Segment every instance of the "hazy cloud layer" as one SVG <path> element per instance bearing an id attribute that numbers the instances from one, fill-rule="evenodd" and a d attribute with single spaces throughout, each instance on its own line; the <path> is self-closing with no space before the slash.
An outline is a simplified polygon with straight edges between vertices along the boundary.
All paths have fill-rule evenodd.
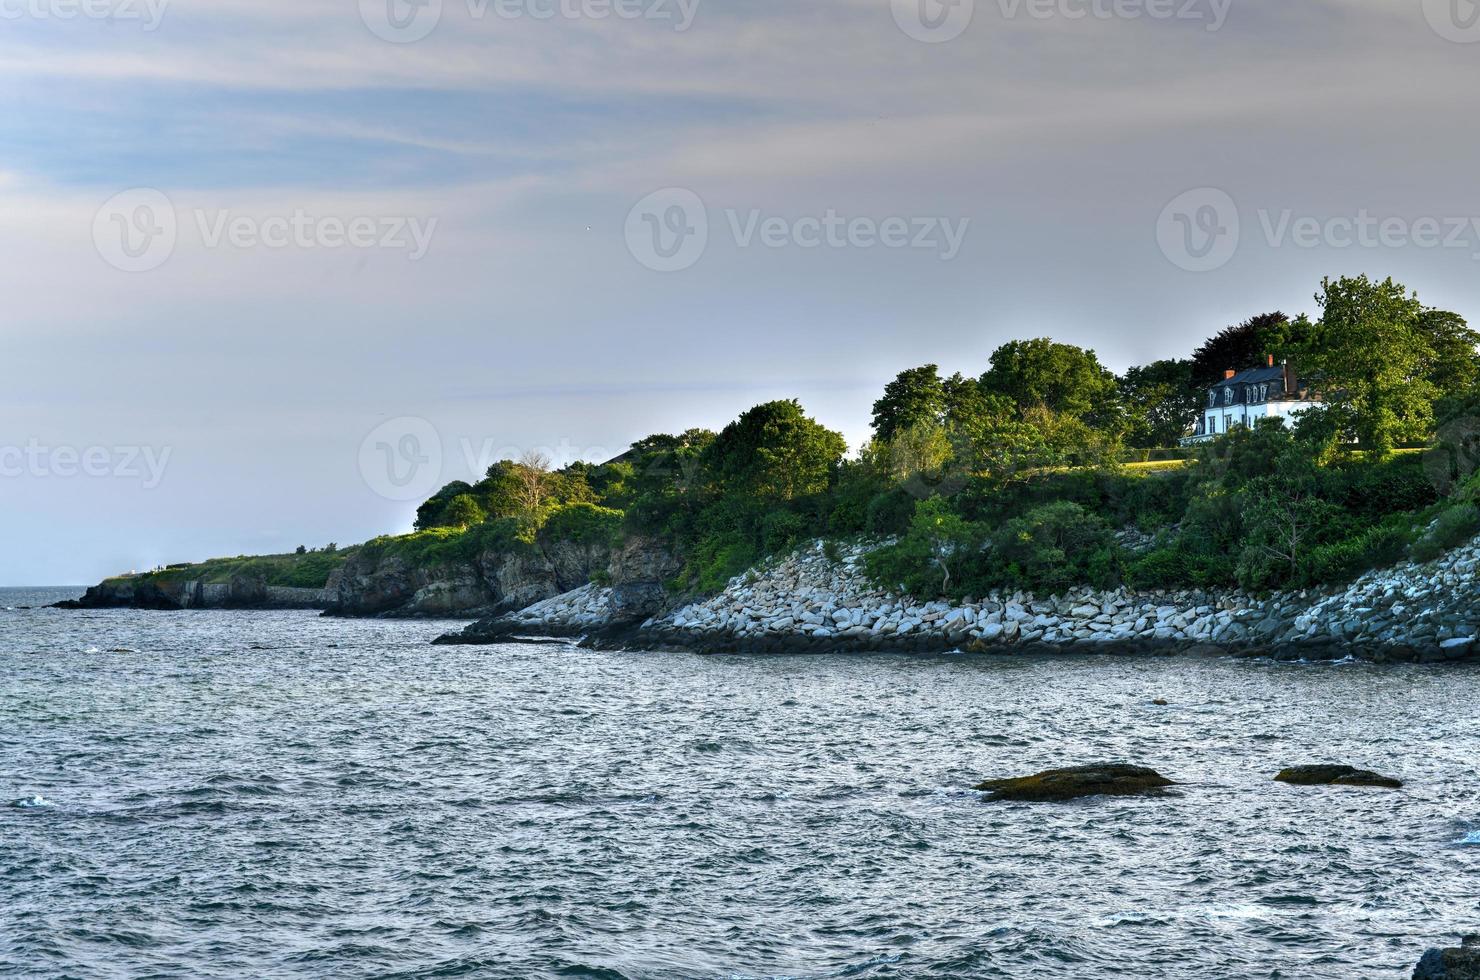
<path id="1" fill-rule="evenodd" d="M 1480 136 L 1471 121 L 1480 32 L 1448 17 L 1448 0 L 979 0 L 955 38 L 932 44 L 914 1 L 842 0 L 811 4 L 661 0 L 448 0 L 418 9 L 390 0 L 0 0 L 0 74 L 10 94 L 0 125 L 0 285 L 6 297 L 0 417 L 0 583 L 78 582 L 158 562 L 353 540 L 408 527 L 413 507 L 363 473 L 366 435 L 403 416 L 428 420 L 441 439 L 440 479 L 467 477 L 492 452 L 535 446 L 592 458 L 650 432 L 721 424 L 760 399 L 794 395 L 857 444 L 878 388 L 899 369 L 928 361 L 976 374 L 1003 339 L 1045 334 L 1096 348 L 1115 367 L 1182 353 L 1225 324 L 1271 308 L 1306 311 L 1322 274 L 1396 274 L 1432 303 L 1480 317 L 1480 207 L 1472 188 Z M 695 255 L 648 253 L 693 212 L 631 213 L 640 200 L 670 187 L 701 200 L 709 239 Z M 964 9 L 924 4 L 949 34 Z M 418 32 L 441 10 L 426 37 L 401 44 L 376 34 Z M 139 187 L 162 195 L 166 206 L 140 209 Z M 654 16 L 593 18 L 617 7 Z"/>

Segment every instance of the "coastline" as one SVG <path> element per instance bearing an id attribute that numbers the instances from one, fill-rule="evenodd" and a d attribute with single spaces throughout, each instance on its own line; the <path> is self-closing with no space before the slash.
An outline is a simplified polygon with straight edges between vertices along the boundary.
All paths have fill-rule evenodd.
<path id="1" fill-rule="evenodd" d="M 584 645 L 600 649 L 684 650 L 705 653 L 904 653 L 1220 655 L 1265 656 L 1287 660 L 1337 660 L 1350 657 L 1378 662 L 1443 663 L 1480 657 L 1476 579 L 1479 539 L 1425 565 L 1406 563 L 1360 577 L 1344 589 L 1282 593 L 1258 597 L 1235 591 L 1136 592 L 1077 589 L 1053 598 L 1022 593 L 992 594 L 972 602 L 920 601 L 872 587 L 859 570 L 862 548 L 854 547 L 830 560 L 820 542 L 731 581 L 721 593 L 643 618 L 622 615 L 612 607 L 612 591 L 591 584 L 509 615 L 486 619 L 434 641 L 439 644 L 501 643 L 524 636 L 579 638 Z"/>
<path id="2" fill-rule="evenodd" d="M 323 590 L 277 586 L 247 575 L 216 583 L 184 575 L 162 581 L 144 577 L 109 579 L 60 608 L 227 609 L 314 609 L 328 616 L 360 618 L 478 618 L 469 627 L 434 639 L 437 644 L 490 644 L 524 637 L 573 639 L 597 649 L 685 650 L 706 653 L 903 653 L 1220 655 L 1265 656 L 1288 660 L 1337 660 L 1350 657 L 1378 662 L 1439 663 L 1480 658 L 1480 537 L 1425 564 L 1408 562 L 1365 574 L 1343 587 L 1257 595 L 1231 590 L 1130 591 L 1077 588 L 1056 596 L 998 592 L 957 602 L 921 600 L 875 586 L 860 571 L 867 545 L 840 547 L 818 541 L 733 579 L 718 594 L 702 597 L 673 595 L 661 585 L 679 564 L 673 554 L 648 540 L 590 559 L 562 581 L 544 572 L 505 573 L 497 582 L 498 604 L 458 566 L 413 570 L 396 561 L 335 571 Z M 597 576 L 601 557 L 609 557 L 605 577 Z"/>

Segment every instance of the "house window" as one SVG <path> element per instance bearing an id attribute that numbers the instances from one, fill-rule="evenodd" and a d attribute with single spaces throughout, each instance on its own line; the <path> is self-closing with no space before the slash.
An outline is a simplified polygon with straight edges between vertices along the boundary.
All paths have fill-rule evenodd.
<path id="1" fill-rule="evenodd" d="M 1229 405 L 1233 404 L 1233 397 L 1234 393 L 1232 387 L 1230 387 L 1225 389 L 1225 405 Z"/>
<path id="2" fill-rule="evenodd" d="M 1217 393 L 1215 389 L 1214 391 L 1210 391 L 1209 398 L 1209 403 L 1210 407 L 1216 406 Z"/>

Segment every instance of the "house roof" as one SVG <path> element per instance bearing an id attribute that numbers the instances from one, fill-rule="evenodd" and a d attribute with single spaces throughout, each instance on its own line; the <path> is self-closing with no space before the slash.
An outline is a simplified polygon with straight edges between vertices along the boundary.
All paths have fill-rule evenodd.
<path id="1" fill-rule="evenodd" d="M 1259 367 L 1243 371 L 1230 378 L 1219 381 L 1212 387 L 1219 388 L 1227 386 L 1283 380 L 1284 372 L 1283 366 L 1277 365 L 1272 367 Z"/>

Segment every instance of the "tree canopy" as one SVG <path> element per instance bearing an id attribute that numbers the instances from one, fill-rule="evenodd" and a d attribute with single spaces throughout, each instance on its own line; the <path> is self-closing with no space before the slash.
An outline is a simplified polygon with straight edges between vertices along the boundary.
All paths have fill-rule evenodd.
<path id="1" fill-rule="evenodd" d="M 798 400 L 777 400 L 753 407 L 720 432 L 708 449 L 706 458 L 724 490 L 777 500 L 788 500 L 825 491 L 833 473 L 846 451 L 844 437 L 806 416 Z"/>
<path id="2" fill-rule="evenodd" d="M 1040 408 L 1081 419 L 1107 422 L 1113 416 L 1117 400 L 1117 386 L 1115 376 L 1100 363 L 1094 351 L 1056 342 L 1045 337 L 1030 340 L 1012 341 L 1000 347 L 991 355 L 990 368 L 980 379 L 984 390 L 1007 397 L 1021 410 Z"/>
<path id="3" fill-rule="evenodd" d="M 1309 347 L 1308 362 L 1334 411 L 1340 413 L 1363 448 L 1384 456 L 1400 441 L 1421 437 L 1433 424 L 1433 403 L 1439 391 L 1428 377 L 1436 356 L 1432 334 L 1424 330 L 1425 310 L 1416 295 L 1390 278 L 1378 283 L 1364 276 L 1324 280 L 1316 299 L 1323 312 Z"/>
<path id="4" fill-rule="evenodd" d="M 1174 447 L 1200 414 L 1203 399 L 1201 391 L 1193 382 L 1193 362 L 1189 360 L 1167 359 L 1128 369 L 1119 382 L 1121 402 L 1126 406 L 1129 444 L 1137 448 Z"/>
<path id="5" fill-rule="evenodd" d="M 1223 379 L 1227 370 L 1241 371 L 1265 364 L 1268 356 L 1274 356 L 1277 362 L 1292 356 L 1304 339 L 1302 335 L 1309 322 L 1302 320 L 1293 321 L 1283 313 L 1277 311 L 1256 316 L 1221 331 L 1201 344 L 1192 355 L 1191 378 L 1194 388 L 1206 389 Z"/>
<path id="6" fill-rule="evenodd" d="M 876 438 L 883 442 L 890 442 L 898 432 L 923 424 L 941 422 L 946 406 L 946 387 L 939 376 L 937 365 L 929 364 L 904 371 L 885 387 L 882 397 L 873 404 L 873 426 Z"/>

